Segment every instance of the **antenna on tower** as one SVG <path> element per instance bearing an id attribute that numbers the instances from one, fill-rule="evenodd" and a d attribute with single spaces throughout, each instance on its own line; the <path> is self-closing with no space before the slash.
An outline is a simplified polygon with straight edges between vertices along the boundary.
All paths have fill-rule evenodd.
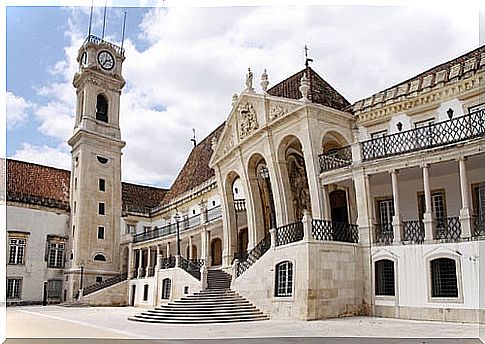
<path id="1" fill-rule="evenodd" d="M 107 0 L 105 0 L 104 14 L 103 21 L 102 39 L 103 41 L 104 39 L 105 32 L 106 20 L 106 14 L 107 4 Z"/>
<path id="2" fill-rule="evenodd" d="M 196 136 L 196 132 L 195 127 L 192 128 L 193 134 L 193 138 L 189 141 L 193 142 L 195 148 L 197 145 Z"/>
<path id="3" fill-rule="evenodd" d="M 122 30 L 122 34 L 121 47 L 123 50 L 123 46 L 125 35 L 125 31 L 126 21 L 127 13 L 125 10 L 124 14 L 123 25 Z"/>
<path id="4" fill-rule="evenodd" d="M 92 20 L 93 8 L 93 1 L 95 0 L 92 0 L 91 4 L 90 15 L 88 31 L 88 38 L 90 37 L 91 33 Z"/>
<path id="5" fill-rule="evenodd" d="M 305 65 L 307 69 L 309 66 L 309 62 L 313 62 L 313 59 L 309 58 L 308 57 L 308 50 L 309 50 L 306 44 L 304 48 L 305 52 Z"/>

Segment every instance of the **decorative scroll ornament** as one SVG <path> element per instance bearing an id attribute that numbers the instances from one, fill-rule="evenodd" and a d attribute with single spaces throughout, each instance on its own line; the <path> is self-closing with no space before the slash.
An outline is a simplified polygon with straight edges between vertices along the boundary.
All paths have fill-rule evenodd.
<path id="1" fill-rule="evenodd" d="M 289 110 L 285 108 L 280 105 L 275 105 L 270 108 L 269 119 L 271 121 L 277 118 L 278 117 L 285 115 L 288 111 Z"/>
<path id="2" fill-rule="evenodd" d="M 242 138 L 248 135 L 252 131 L 258 128 L 257 115 L 255 110 L 252 104 L 246 103 L 245 105 L 241 105 L 238 110 L 239 110 L 239 137 Z"/>

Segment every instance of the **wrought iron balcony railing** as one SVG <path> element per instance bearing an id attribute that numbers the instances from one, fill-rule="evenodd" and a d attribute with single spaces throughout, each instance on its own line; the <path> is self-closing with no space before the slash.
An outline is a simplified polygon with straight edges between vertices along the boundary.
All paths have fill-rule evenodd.
<path id="1" fill-rule="evenodd" d="M 259 242 L 243 259 L 238 261 L 236 268 L 236 277 L 238 277 L 244 273 L 248 268 L 262 256 L 267 252 L 271 245 L 271 235 L 268 235 Z"/>
<path id="2" fill-rule="evenodd" d="M 169 256 L 171 257 L 165 257 L 160 259 L 160 269 L 165 269 L 174 268 L 176 264 L 176 260 L 174 256 Z"/>
<path id="3" fill-rule="evenodd" d="M 300 221 L 293 223 L 283 226 L 276 228 L 276 241 L 275 246 L 280 246 L 288 244 L 294 242 L 302 240 L 304 235 L 303 230 L 303 223 Z"/>
<path id="4" fill-rule="evenodd" d="M 109 46 L 113 49 L 119 54 L 123 56 L 124 56 L 125 49 L 121 47 L 107 41 L 106 41 L 99 37 L 94 35 L 89 35 L 85 40 L 84 44 L 89 43 L 87 42 L 93 43 L 98 45 L 101 44 L 105 44 Z"/>
<path id="5" fill-rule="evenodd" d="M 336 241 L 343 242 L 356 243 L 359 241 L 358 226 L 355 224 L 351 224 L 342 222 L 338 222 L 329 220 L 313 219 L 312 222 L 312 234 L 313 238 L 317 240 L 328 241 Z"/>
<path id="6" fill-rule="evenodd" d="M 394 134 L 368 140 L 361 143 L 362 155 L 364 161 L 387 157 L 420 150 L 437 147 L 466 140 L 471 139 L 485 135 L 485 110 L 481 110 L 445 121 L 418 128 L 405 131 Z"/>
<path id="7" fill-rule="evenodd" d="M 460 238 L 461 234 L 461 223 L 459 217 L 449 217 L 436 220 L 436 239 L 441 239 L 456 240 Z"/>
<path id="8" fill-rule="evenodd" d="M 109 278 L 101 282 L 100 282 L 90 285 L 83 289 L 83 296 L 84 296 L 88 295 L 97 291 L 113 285 L 123 281 L 127 279 L 127 273 L 122 273 L 122 274 L 115 276 Z"/>
<path id="9" fill-rule="evenodd" d="M 351 165 L 352 161 L 351 146 L 346 146 L 335 150 L 330 153 L 324 153 L 319 155 L 320 173 L 346 166 Z"/>
<path id="10" fill-rule="evenodd" d="M 407 241 L 420 244 L 424 242 L 425 234 L 424 224 L 422 220 L 409 220 L 407 221 L 403 221 L 403 241 Z"/>
<path id="11" fill-rule="evenodd" d="M 379 224 L 375 225 L 375 242 L 378 244 L 386 245 L 390 245 L 394 240 L 394 231 L 393 227 L 391 223 L 381 223 L 383 224 Z"/>
<path id="12" fill-rule="evenodd" d="M 137 234 L 133 236 L 133 241 L 136 243 L 163 237 L 168 235 L 175 234 L 177 230 L 177 223 L 173 223 L 160 227 L 156 227 L 152 230 L 142 233 Z M 180 232 L 200 226 L 202 223 L 200 214 L 187 218 L 186 218 L 179 222 L 179 230 Z M 222 217 L 222 210 L 220 205 L 215 207 L 207 210 L 207 221 L 209 222 L 213 221 Z"/>
<path id="13" fill-rule="evenodd" d="M 475 215 L 472 217 L 473 229 L 472 235 L 475 237 L 480 237 L 485 236 L 485 214 L 480 214 L 482 215 Z"/>
<path id="14" fill-rule="evenodd" d="M 194 277 L 199 280 L 201 279 L 200 268 L 198 265 L 185 258 L 181 256 L 179 256 L 179 267 L 190 274 Z"/>

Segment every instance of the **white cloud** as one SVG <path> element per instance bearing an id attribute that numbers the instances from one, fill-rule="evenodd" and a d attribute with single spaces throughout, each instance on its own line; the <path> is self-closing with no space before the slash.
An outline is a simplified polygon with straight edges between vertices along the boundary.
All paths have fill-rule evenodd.
<path id="1" fill-rule="evenodd" d="M 139 38 L 149 45 L 144 51 L 137 50 L 138 42 L 125 41 L 126 55 L 123 71 L 127 84 L 121 96 L 121 116 L 120 123 L 123 139 L 128 143 L 123 152 L 123 180 L 169 186 L 182 166 L 192 147 L 190 141 L 192 125 L 196 127 L 199 140 L 216 128 L 228 116 L 232 94 L 243 90 L 246 67 L 251 66 L 254 72 L 256 88 L 259 86 L 259 75 L 267 67 L 271 84 L 275 84 L 303 68 L 303 46 L 308 43 L 311 57 L 315 60 L 312 66 L 318 73 L 352 102 L 413 76 L 426 69 L 474 48 L 477 42 L 478 22 L 474 23 L 476 11 L 463 5 L 456 16 L 453 10 L 397 7 L 317 7 L 292 6 L 284 7 L 158 8 L 150 11 L 139 26 Z M 77 9 L 72 9 L 68 34 L 70 45 L 65 48 L 65 58 L 50 68 L 52 73 L 63 78 L 63 82 L 46 84 L 38 92 L 48 100 L 34 112 L 41 122 L 39 129 L 43 134 L 65 141 L 72 132 L 75 101 L 75 92 L 70 82 L 77 68 L 76 56 L 83 39 L 84 27 L 80 28 L 75 18 Z M 44 146 L 42 152 L 58 157 L 59 149 L 48 150 Z M 28 146 L 30 151 L 37 147 Z"/>
<path id="2" fill-rule="evenodd" d="M 8 130 L 20 125 L 27 119 L 29 110 L 34 106 L 22 97 L 16 95 L 11 92 L 6 92 L 6 101 L 7 109 L 6 113 L 7 127 Z"/>
<path id="3" fill-rule="evenodd" d="M 69 147 L 65 144 L 59 145 L 61 146 L 55 148 L 44 145 L 40 146 L 36 145 L 32 145 L 28 143 L 23 143 L 21 149 L 17 150 L 12 158 L 16 159 L 40 164 L 64 169 L 70 170 L 70 160 Z"/>

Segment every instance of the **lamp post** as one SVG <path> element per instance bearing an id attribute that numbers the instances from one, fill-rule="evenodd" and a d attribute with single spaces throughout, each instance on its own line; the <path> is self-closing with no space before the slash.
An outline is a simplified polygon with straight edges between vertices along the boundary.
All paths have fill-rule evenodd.
<path id="1" fill-rule="evenodd" d="M 177 255 L 180 256 L 180 235 L 179 222 L 181 218 L 180 214 L 177 212 L 174 217 L 174 218 L 176 221 L 176 232 L 177 250 Z"/>
<path id="2" fill-rule="evenodd" d="M 43 284 L 43 298 L 42 305 L 45 306 L 47 305 L 47 286 L 48 282 L 46 281 L 44 281 Z"/>
<path id="3" fill-rule="evenodd" d="M 270 229 L 272 229 L 276 228 L 275 214 L 273 200 L 272 192 L 271 188 L 271 184 L 269 176 L 269 172 L 268 168 L 265 166 L 259 170 L 260 175 L 263 179 L 265 181 L 268 192 L 268 198 L 270 209 Z"/>
<path id="4" fill-rule="evenodd" d="M 81 264 L 80 271 L 80 288 L 82 291 L 83 287 L 83 278 L 84 270 L 84 266 L 85 265 Z"/>

